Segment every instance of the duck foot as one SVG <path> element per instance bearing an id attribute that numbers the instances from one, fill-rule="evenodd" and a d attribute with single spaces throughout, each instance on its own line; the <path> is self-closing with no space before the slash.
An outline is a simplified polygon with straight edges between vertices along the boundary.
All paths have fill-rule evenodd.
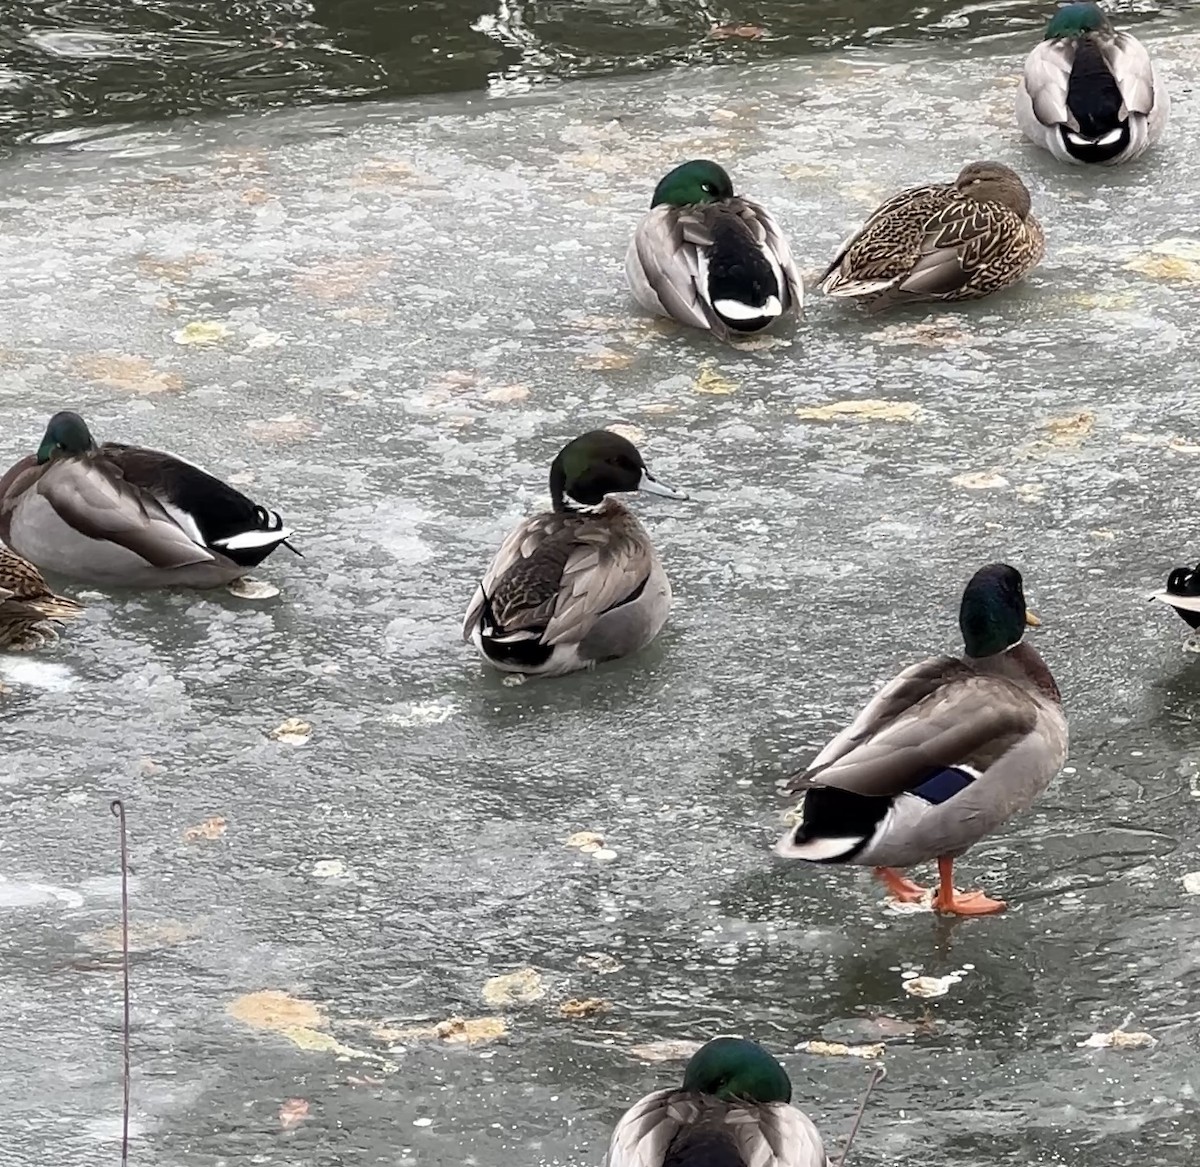
<path id="1" fill-rule="evenodd" d="M 920 903 L 928 895 L 930 890 L 910 880 L 898 869 L 886 867 L 874 867 L 873 874 L 887 889 L 891 898 L 901 903 Z"/>
<path id="2" fill-rule="evenodd" d="M 987 915 L 1004 911 L 1007 905 L 1004 901 L 992 899 L 979 890 L 964 892 L 956 891 L 953 882 L 953 858 L 942 857 L 938 859 L 939 875 L 939 885 L 933 904 L 934 910 L 939 913 L 963 916 Z"/>

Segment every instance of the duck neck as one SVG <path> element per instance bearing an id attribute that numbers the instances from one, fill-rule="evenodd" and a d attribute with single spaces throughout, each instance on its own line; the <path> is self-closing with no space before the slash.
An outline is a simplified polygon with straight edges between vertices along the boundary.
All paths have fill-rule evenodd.
<path id="1" fill-rule="evenodd" d="M 1023 639 L 999 653 L 982 658 L 970 658 L 974 664 L 990 672 L 1007 677 L 1025 686 L 1032 686 L 1061 706 L 1061 694 L 1053 677 L 1041 654 Z"/>

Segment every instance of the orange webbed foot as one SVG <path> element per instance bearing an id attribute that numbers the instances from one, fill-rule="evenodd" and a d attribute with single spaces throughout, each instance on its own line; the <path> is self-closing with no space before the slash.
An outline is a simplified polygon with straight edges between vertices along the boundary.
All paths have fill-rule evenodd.
<path id="1" fill-rule="evenodd" d="M 886 888 L 891 898 L 901 903 L 919 903 L 930 894 L 928 889 L 907 878 L 897 869 L 885 867 L 877 867 L 873 869 L 874 875 Z"/>
<path id="2" fill-rule="evenodd" d="M 940 913 L 962 916 L 973 916 L 994 914 L 1004 911 L 1008 905 L 1003 901 L 990 898 L 980 890 L 962 892 L 952 889 L 940 888 L 934 902 L 934 909 Z"/>

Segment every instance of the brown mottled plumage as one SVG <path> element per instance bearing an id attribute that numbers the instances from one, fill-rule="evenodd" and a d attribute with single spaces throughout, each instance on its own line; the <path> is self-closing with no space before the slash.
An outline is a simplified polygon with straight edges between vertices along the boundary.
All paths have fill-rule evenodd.
<path id="1" fill-rule="evenodd" d="M 965 167 L 953 183 L 928 185 L 902 191 L 881 205 L 840 250 L 821 278 L 821 289 L 830 296 L 860 299 L 871 313 L 910 301 L 955 301 L 981 298 L 1021 280 L 1044 255 L 1044 234 L 1038 221 L 1032 216 L 1030 193 L 1014 170 L 995 162 L 975 162 Z"/>
<path id="2" fill-rule="evenodd" d="M 34 649 L 58 636 L 46 622 L 50 620 L 63 620 L 75 618 L 84 610 L 81 604 L 52 592 L 36 567 L 7 549 L 0 547 L 0 647 L 19 650 Z"/>

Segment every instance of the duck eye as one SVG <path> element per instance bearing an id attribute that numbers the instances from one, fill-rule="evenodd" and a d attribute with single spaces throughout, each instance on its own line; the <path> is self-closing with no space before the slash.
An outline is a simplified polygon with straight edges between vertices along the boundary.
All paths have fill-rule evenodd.
<path id="1" fill-rule="evenodd" d="M 702 191 L 710 195 L 715 193 L 715 188 L 709 183 L 702 183 L 701 186 Z"/>

